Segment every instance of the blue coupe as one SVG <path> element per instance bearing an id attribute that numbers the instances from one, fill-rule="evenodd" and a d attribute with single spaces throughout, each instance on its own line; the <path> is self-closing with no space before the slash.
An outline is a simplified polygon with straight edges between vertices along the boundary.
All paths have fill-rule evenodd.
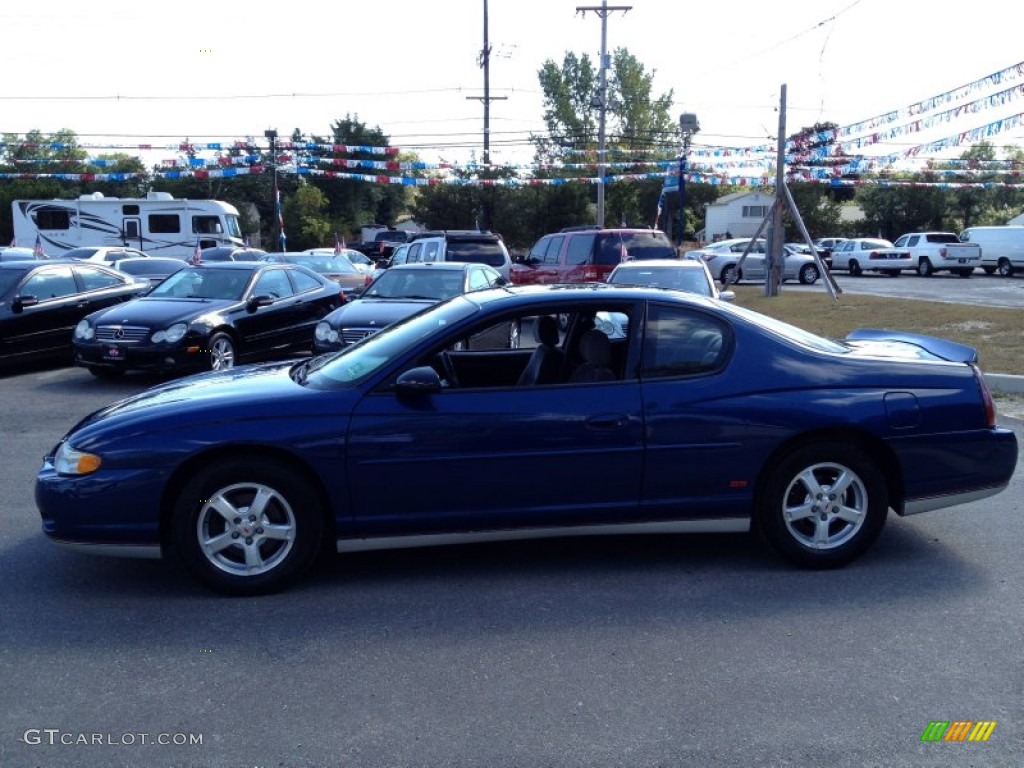
<path id="1" fill-rule="evenodd" d="M 592 284 L 492 289 L 461 295 L 423 310 L 337 353 L 299 361 L 251 365 L 170 382 L 101 409 L 74 426 L 46 456 L 35 487 L 45 535 L 66 546 L 107 554 L 178 557 L 207 586 L 234 595 L 276 590 L 305 571 L 325 546 L 345 551 L 516 538 L 664 532 L 757 531 L 779 554 L 803 567 L 843 566 L 866 551 L 882 530 L 890 509 L 901 516 L 975 501 L 1005 490 L 1016 467 L 1018 447 L 1013 431 L 997 426 L 993 403 L 972 349 L 940 339 L 873 330 L 835 342 L 714 299 L 663 289 Z M 601 331 L 602 312 L 625 315 L 626 337 L 613 339 Z M 512 348 L 493 328 L 511 323 L 522 329 L 522 344 Z M 491 337 L 493 347 L 471 341 Z"/>

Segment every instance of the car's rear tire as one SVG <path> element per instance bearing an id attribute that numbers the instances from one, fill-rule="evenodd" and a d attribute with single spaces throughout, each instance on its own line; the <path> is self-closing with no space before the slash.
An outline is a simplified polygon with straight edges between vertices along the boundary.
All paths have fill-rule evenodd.
<path id="1" fill-rule="evenodd" d="M 175 550 L 185 568 L 211 589 L 230 595 L 255 595 L 277 590 L 307 570 L 320 552 L 324 531 L 324 511 L 315 493 L 301 476 L 275 462 L 253 458 L 218 461 L 203 469 L 183 486 L 175 501 L 172 516 L 172 538 Z"/>
<path id="2" fill-rule="evenodd" d="M 801 284 L 808 285 L 813 284 L 819 279 L 820 275 L 819 271 L 816 265 L 812 264 L 806 264 L 800 268 L 798 275 L 798 279 Z"/>
<path id="3" fill-rule="evenodd" d="M 862 273 L 862 269 L 858 261 L 854 259 L 849 262 L 848 271 L 851 276 L 860 276 Z"/>
<path id="4" fill-rule="evenodd" d="M 877 538 L 885 523 L 888 511 L 888 494 L 885 479 L 874 461 L 858 447 L 831 441 L 810 444 L 795 450 L 779 459 L 769 471 L 759 490 L 756 502 L 755 525 L 772 548 L 788 560 L 805 567 L 826 568 L 842 566 L 859 557 Z"/>
<path id="5" fill-rule="evenodd" d="M 934 273 L 934 269 L 932 264 L 929 259 L 925 257 L 920 259 L 917 268 L 918 275 L 925 277 L 931 277 Z"/>
<path id="6" fill-rule="evenodd" d="M 222 332 L 217 332 L 210 339 L 207 352 L 209 369 L 213 371 L 227 370 L 234 367 L 236 360 L 235 342 L 229 334 Z"/>

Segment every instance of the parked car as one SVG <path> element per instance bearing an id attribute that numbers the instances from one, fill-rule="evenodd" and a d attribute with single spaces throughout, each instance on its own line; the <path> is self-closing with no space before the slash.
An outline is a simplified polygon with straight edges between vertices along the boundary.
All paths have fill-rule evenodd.
<path id="1" fill-rule="evenodd" d="M 49 257 L 38 255 L 32 248 L 12 247 L 4 247 L 0 249 L 0 262 L 17 261 L 40 261 L 49 260 Z"/>
<path id="2" fill-rule="evenodd" d="M 851 238 L 835 247 L 832 256 L 832 269 L 849 272 L 850 276 L 857 276 L 866 271 L 880 272 L 897 278 L 903 269 L 914 269 L 916 266 L 909 250 L 895 247 L 890 241 L 878 238 Z"/>
<path id="3" fill-rule="evenodd" d="M 813 243 L 823 254 L 824 258 L 830 258 L 832 253 L 836 246 L 845 241 L 846 238 L 836 237 L 828 237 L 824 238 L 819 238 L 814 240 Z"/>
<path id="4" fill-rule="evenodd" d="M 973 274 L 975 267 L 981 266 L 982 250 L 978 243 L 962 242 L 957 234 L 950 232 L 932 232 L 914 232 L 901 235 L 894 243 L 895 247 L 909 251 L 917 272 L 921 277 L 928 277 L 938 272 L 947 271 L 968 279 Z"/>
<path id="5" fill-rule="evenodd" d="M 266 254 L 260 261 L 272 263 L 287 263 L 298 264 L 314 271 L 339 284 L 347 298 L 360 292 L 373 280 L 371 275 L 359 269 L 343 255 L 335 255 L 332 250 L 321 253 L 305 252 L 294 253 L 290 252 Z"/>
<path id="6" fill-rule="evenodd" d="M 230 246 L 219 246 L 201 249 L 200 256 L 202 262 L 247 261 L 259 261 L 268 253 L 264 250 L 252 248 L 242 248 Z"/>
<path id="7" fill-rule="evenodd" d="M 607 280 L 609 284 L 653 287 L 683 291 L 731 302 L 735 297 L 734 292 L 719 290 L 704 260 L 680 259 L 673 258 L 644 261 L 630 261 L 621 263 L 614 268 Z"/>
<path id="8" fill-rule="evenodd" d="M 99 410 L 78 423 L 48 451 L 36 479 L 35 498 L 47 536 L 68 548 L 141 556 L 172 555 L 208 587 L 235 595 L 277 590 L 307 570 L 319 553 L 508 539 L 614 533 L 747 532 L 753 528 L 782 556 L 801 566 L 827 568 L 848 564 L 866 552 L 883 530 L 890 509 L 901 516 L 973 502 L 1007 489 L 1018 461 L 1015 431 L 1000 426 L 974 349 L 941 339 L 882 331 L 858 333 L 834 342 L 731 304 L 680 292 L 593 284 L 584 286 L 501 288 L 470 293 L 433 305 L 333 355 L 217 372 L 168 383 Z M 550 349 L 464 349 L 463 341 L 501 322 L 534 320 L 568 363 L 551 383 L 519 382 L 531 361 Z M 638 331 L 615 342 L 592 326 L 600 311 L 625 313 Z M 554 315 L 572 316 L 566 335 L 551 334 Z"/>
<path id="9" fill-rule="evenodd" d="M 186 266 L 185 262 L 181 259 L 173 257 L 148 257 L 144 258 L 130 257 L 111 262 L 111 266 L 120 271 L 149 281 L 152 286 L 159 284 L 162 280 Z"/>
<path id="10" fill-rule="evenodd" d="M 275 358 L 310 351 L 312 331 L 321 319 L 345 300 L 337 284 L 299 265 L 246 262 L 228 262 L 216 264 L 188 265 L 163 281 L 147 295 L 127 304 L 87 315 L 73 329 L 74 362 L 100 377 L 117 376 L 128 370 L 179 372 L 202 369 L 223 370 L 233 367 L 237 362 Z"/>
<path id="11" fill-rule="evenodd" d="M 979 244 L 981 251 L 980 265 L 985 273 L 989 275 L 998 274 L 1004 277 L 1010 277 L 1018 270 L 1024 269 L 1024 226 L 979 226 L 965 229 L 959 236 L 960 241 Z"/>
<path id="12" fill-rule="evenodd" d="M 605 281 L 615 266 L 624 261 L 654 259 L 677 258 L 675 249 L 664 232 L 656 229 L 576 227 L 543 236 L 532 247 L 526 257 L 514 265 L 511 274 L 512 284 L 545 284 Z"/>
<path id="13" fill-rule="evenodd" d="M 89 313 L 133 299 L 149 289 L 148 281 L 137 279 L 103 265 L 56 261 L 0 261 L 0 368 L 9 369 L 27 360 L 64 358 L 70 365 L 72 358 L 71 336 L 76 323 Z"/>
<path id="14" fill-rule="evenodd" d="M 389 325 L 433 304 L 461 294 L 505 284 L 505 280 L 496 269 L 483 264 L 446 262 L 430 262 L 395 266 L 383 272 L 355 299 L 334 311 L 317 324 L 314 335 L 314 349 L 316 353 L 336 351 L 355 343 Z M 509 333 L 518 337 L 517 330 L 510 328 Z"/>
<path id="15" fill-rule="evenodd" d="M 428 231 L 416 233 L 407 252 L 407 263 L 446 261 L 467 262 L 485 264 L 497 270 L 506 281 L 510 281 L 511 259 L 503 240 L 496 233 L 471 230 L 447 230 L 445 231 Z"/>
<path id="16" fill-rule="evenodd" d="M 373 272 L 376 267 L 375 262 L 360 251 L 350 248 L 343 248 L 337 251 L 333 248 L 313 248 L 305 250 L 305 253 L 325 256 L 339 256 L 347 260 L 356 270 L 365 274 L 369 274 Z"/>
<path id="17" fill-rule="evenodd" d="M 607 282 L 612 285 L 641 286 L 683 291 L 726 301 L 733 301 L 736 295 L 732 290 L 720 291 L 703 260 L 697 259 L 659 259 L 646 261 L 629 261 L 618 264 L 608 278 Z M 618 313 L 609 314 L 599 313 L 596 325 L 611 338 L 624 338 L 628 331 L 628 320 L 626 316 Z M 568 323 L 568 318 L 559 318 L 559 325 L 564 329 Z"/>
<path id="18" fill-rule="evenodd" d="M 737 238 L 710 244 L 689 254 L 691 258 L 699 256 L 706 262 L 710 271 L 724 286 L 745 280 L 763 282 L 768 277 L 768 266 L 766 256 L 767 241 L 760 239 L 754 241 L 741 266 L 739 262 L 752 238 Z M 796 252 L 783 248 L 782 281 L 797 279 L 801 284 L 814 284 L 820 277 L 820 270 L 813 254 Z"/>
<path id="19" fill-rule="evenodd" d="M 128 258 L 148 258 L 149 254 L 137 249 L 120 246 L 113 247 L 93 246 L 84 246 L 67 250 L 62 254 L 62 258 L 104 263 L 110 263 Z"/>

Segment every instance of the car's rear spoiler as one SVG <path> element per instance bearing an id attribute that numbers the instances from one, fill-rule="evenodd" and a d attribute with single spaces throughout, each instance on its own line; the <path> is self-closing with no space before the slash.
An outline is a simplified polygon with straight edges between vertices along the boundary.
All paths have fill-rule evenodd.
<path id="1" fill-rule="evenodd" d="M 923 349 L 935 356 L 948 361 L 978 364 L 978 353 L 975 348 L 946 339 L 919 334 L 882 329 L 871 329 L 863 328 L 852 331 L 846 336 L 847 340 L 889 341 L 907 343 Z"/>

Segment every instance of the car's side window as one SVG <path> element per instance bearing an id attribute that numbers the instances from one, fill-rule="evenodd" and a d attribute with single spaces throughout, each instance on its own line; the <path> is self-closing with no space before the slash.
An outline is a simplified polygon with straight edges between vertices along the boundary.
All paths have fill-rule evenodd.
<path id="1" fill-rule="evenodd" d="M 535 243 L 528 255 L 532 259 L 541 262 L 544 260 L 546 251 L 551 241 L 552 237 L 543 237 Z"/>
<path id="2" fill-rule="evenodd" d="M 565 238 L 564 236 L 551 237 L 548 241 L 547 247 L 543 257 L 543 263 L 556 266 L 559 262 L 559 258 Z"/>
<path id="3" fill-rule="evenodd" d="M 426 262 L 432 262 L 438 260 L 439 248 L 439 242 L 432 240 L 425 243 L 422 260 Z"/>
<path id="4" fill-rule="evenodd" d="M 681 308 L 652 304 L 649 308 L 644 330 L 641 370 L 642 379 L 652 379 L 685 376 L 709 372 L 719 367 L 724 360 L 727 349 L 727 332 L 724 326 L 709 315 Z"/>
<path id="5" fill-rule="evenodd" d="M 294 284 L 296 293 L 301 293 L 316 290 L 322 286 L 314 277 L 297 270 L 290 270 L 289 273 Z"/>
<path id="6" fill-rule="evenodd" d="M 473 269 L 469 271 L 468 284 L 468 291 L 480 290 L 489 287 L 491 282 L 487 273 L 481 269 Z"/>
<path id="7" fill-rule="evenodd" d="M 124 281 L 116 276 L 95 268 L 91 267 L 80 266 L 75 268 L 83 286 L 83 290 L 90 291 L 124 284 Z"/>
<path id="8" fill-rule="evenodd" d="M 40 301 L 61 297 L 77 293 L 78 288 L 70 266 L 48 269 L 37 273 L 26 280 L 19 292 L 23 296 L 34 296 Z"/>
<path id="9" fill-rule="evenodd" d="M 595 235 L 592 234 L 588 235 L 576 235 L 571 238 L 568 247 L 566 262 L 569 265 L 582 265 L 590 263 L 595 244 Z"/>
<path id="10" fill-rule="evenodd" d="M 272 269 L 263 273 L 257 280 L 252 292 L 252 296 L 269 296 L 276 299 L 292 295 L 293 291 L 285 271 L 281 269 Z"/>

